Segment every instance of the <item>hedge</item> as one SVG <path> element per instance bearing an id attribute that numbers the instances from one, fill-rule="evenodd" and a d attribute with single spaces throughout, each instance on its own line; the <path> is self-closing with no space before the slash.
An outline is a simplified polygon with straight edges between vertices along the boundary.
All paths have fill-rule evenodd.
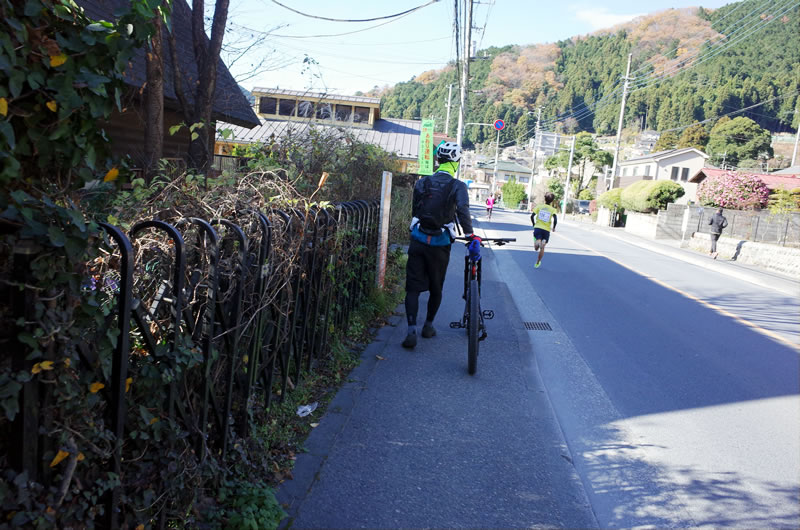
<path id="1" fill-rule="evenodd" d="M 633 183 L 622 190 L 620 196 L 622 206 L 627 210 L 646 213 L 660 210 L 666 208 L 667 204 L 675 202 L 678 198 L 684 195 L 685 191 L 679 183 L 673 181 L 663 180 L 661 181 L 639 181 Z"/>

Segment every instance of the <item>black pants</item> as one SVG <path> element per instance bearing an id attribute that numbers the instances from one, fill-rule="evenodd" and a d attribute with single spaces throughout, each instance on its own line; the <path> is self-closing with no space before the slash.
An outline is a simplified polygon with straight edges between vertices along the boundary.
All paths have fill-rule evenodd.
<path id="1" fill-rule="evenodd" d="M 443 287 L 450 256 L 450 245 L 444 246 L 430 246 L 412 239 L 409 246 L 406 274 L 406 294 L 405 305 L 408 325 L 416 325 L 416 319 L 418 312 L 418 301 L 420 293 L 426 291 L 430 293 L 427 307 L 426 320 L 432 322 L 441 304 Z"/>
<path id="2" fill-rule="evenodd" d="M 717 233 L 712 233 L 710 234 L 711 240 L 711 248 L 710 252 L 712 253 L 716 252 L 716 248 L 718 239 L 719 239 L 721 234 Z"/>

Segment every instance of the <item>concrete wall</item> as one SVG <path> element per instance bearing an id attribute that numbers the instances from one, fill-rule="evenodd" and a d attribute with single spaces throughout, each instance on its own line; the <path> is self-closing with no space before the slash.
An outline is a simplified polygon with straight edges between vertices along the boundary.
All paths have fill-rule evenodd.
<path id="1" fill-rule="evenodd" d="M 794 248 L 742 240 L 723 236 L 717 241 L 717 250 L 719 258 L 737 261 L 735 262 L 750 265 L 794 277 L 800 277 L 800 248 Z M 710 235 L 706 233 L 695 233 L 687 242 L 688 247 L 707 254 L 710 250 Z"/>
<path id="2" fill-rule="evenodd" d="M 667 239 L 678 240 L 682 239 L 685 228 L 684 223 L 685 212 L 688 206 L 680 204 L 668 204 L 667 210 L 660 210 L 657 215 L 657 226 L 655 235 L 655 239 Z"/>
<path id="3" fill-rule="evenodd" d="M 651 239 L 656 239 L 656 236 L 658 224 L 658 216 L 654 215 L 635 212 L 626 212 L 627 218 L 625 226 L 625 231 L 634 235 Z"/>

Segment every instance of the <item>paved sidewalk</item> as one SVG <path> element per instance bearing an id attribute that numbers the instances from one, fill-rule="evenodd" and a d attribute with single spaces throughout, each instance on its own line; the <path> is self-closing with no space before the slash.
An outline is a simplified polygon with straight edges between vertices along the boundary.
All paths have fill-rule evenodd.
<path id="1" fill-rule="evenodd" d="M 505 284 L 499 281 L 491 249 L 484 250 L 482 307 L 495 310 L 495 319 L 487 321 L 489 336 L 482 344 L 476 376 L 467 375 L 467 338 L 464 329 L 449 329 L 449 322 L 459 319 L 463 309 L 462 293 L 464 245 L 455 244 L 452 249 L 443 302 L 435 322 L 438 336 L 420 340 L 414 352 L 400 347 L 406 331 L 402 305 L 362 354 L 362 361 L 329 406 L 305 444 L 306 452 L 298 455 L 291 481 L 282 484 L 277 493 L 290 515 L 282 524 L 288 528 L 466 528 L 554 527 L 585 528 L 598 526 L 546 395 L 525 330 Z M 424 293 L 420 301 L 422 321 L 428 297 Z"/>

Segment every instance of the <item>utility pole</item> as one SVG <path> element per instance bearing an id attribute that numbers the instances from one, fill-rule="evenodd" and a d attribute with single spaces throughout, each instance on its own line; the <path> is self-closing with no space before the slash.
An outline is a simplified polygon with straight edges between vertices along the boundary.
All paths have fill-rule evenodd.
<path id="1" fill-rule="evenodd" d="M 536 160 L 540 137 L 540 121 L 542 108 L 540 105 L 537 109 L 537 119 L 536 123 L 534 144 L 532 150 L 532 156 L 531 175 L 527 192 L 529 200 L 527 204 L 532 205 L 531 199 L 533 188 L 533 182 L 535 177 L 536 165 Z"/>
<path id="2" fill-rule="evenodd" d="M 458 125 L 457 138 L 457 143 L 461 146 L 463 142 L 464 124 L 466 116 L 467 98 L 469 79 L 469 64 L 471 52 L 471 37 L 473 0 L 467 0 L 466 13 L 466 19 L 464 29 L 463 54 L 462 61 L 462 76 L 460 90 L 460 104 Z"/>
<path id="3" fill-rule="evenodd" d="M 576 139 L 575 135 L 573 135 L 570 150 L 568 165 L 566 183 L 564 193 L 564 197 L 562 205 L 562 210 L 561 212 L 564 216 L 569 192 L 569 188 L 571 171 L 573 160 L 574 150 Z"/>
<path id="4" fill-rule="evenodd" d="M 452 90 L 453 84 L 448 84 L 448 92 L 447 109 L 445 125 L 445 130 L 444 132 L 445 136 L 448 136 L 449 128 L 450 111 L 451 107 L 451 102 Z"/>
<path id="5" fill-rule="evenodd" d="M 612 169 L 612 176 L 616 177 L 618 158 L 624 114 L 630 79 L 630 70 L 632 57 L 632 53 L 629 53 L 627 63 L 626 74 L 624 78 L 623 92 L 620 111 L 613 162 Z"/>
<path id="6" fill-rule="evenodd" d="M 800 121 L 799 119 L 797 128 L 798 128 L 796 135 L 793 151 L 791 163 L 791 167 L 794 167 L 797 161 L 798 145 L 800 142 Z M 794 113 L 797 114 L 799 110 L 795 109 Z"/>
<path id="7" fill-rule="evenodd" d="M 727 151 L 725 151 L 723 155 L 722 163 L 722 167 L 721 169 L 725 170 L 725 163 L 727 155 Z"/>

